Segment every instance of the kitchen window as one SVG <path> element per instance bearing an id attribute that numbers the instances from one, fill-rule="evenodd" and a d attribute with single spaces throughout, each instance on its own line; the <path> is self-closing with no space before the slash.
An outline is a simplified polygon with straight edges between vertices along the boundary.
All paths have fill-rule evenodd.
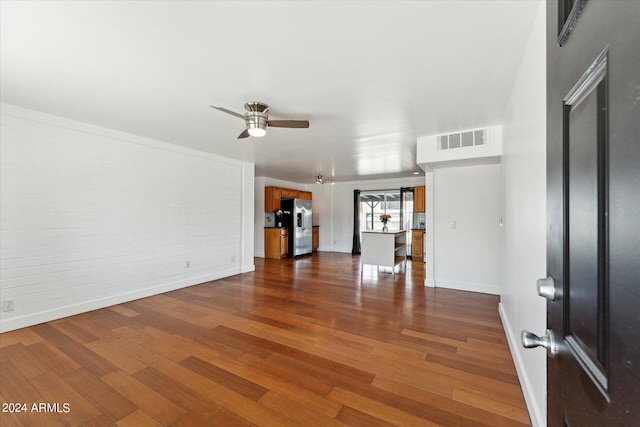
<path id="1" fill-rule="evenodd" d="M 380 220 L 380 215 L 387 214 L 392 216 L 387 225 L 389 230 L 400 230 L 400 190 L 380 190 L 382 191 L 361 192 L 360 197 L 360 231 L 382 231 L 383 224 Z"/>

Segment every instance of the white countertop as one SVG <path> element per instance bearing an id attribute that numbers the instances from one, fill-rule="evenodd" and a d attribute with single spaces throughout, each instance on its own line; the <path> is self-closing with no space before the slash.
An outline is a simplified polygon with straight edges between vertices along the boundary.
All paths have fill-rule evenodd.
<path id="1" fill-rule="evenodd" d="M 361 233 L 380 234 L 393 235 L 398 234 L 402 234 L 406 233 L 406 230 L 385 231 L 373 230 L 369 230 L 367 231 L 361 231 Z"/>

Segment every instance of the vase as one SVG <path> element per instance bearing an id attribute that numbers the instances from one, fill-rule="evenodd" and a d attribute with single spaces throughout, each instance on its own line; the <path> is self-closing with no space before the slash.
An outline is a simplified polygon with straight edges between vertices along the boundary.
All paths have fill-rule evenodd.
<path id="1" fill-rule="evenodd" d="M 385 223 L 384 222 L 382 230 L 383 232 L 387 232 L 388 230 L 387 224 Z"/>

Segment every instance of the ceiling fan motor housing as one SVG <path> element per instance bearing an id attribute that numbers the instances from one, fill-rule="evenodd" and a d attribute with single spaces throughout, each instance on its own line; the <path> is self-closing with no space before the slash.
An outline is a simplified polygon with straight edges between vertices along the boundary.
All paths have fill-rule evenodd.
<path id="1" fill-rule="evenodd" d="M 245 115 L 245 120 L 248 131 L 250 135 L 255 136 L 262 136 L 266 134 L 266 130 L 268 123 L 268 114 L 261 112 L 246 112 Z"/>
<path id="2" fill-rule="evenodd" d="M 267 113 L 269 107 L 267 104 L 257 101 L 251 101 L 246 103 L 245 102 L 244 108 L 249 112 L 258 112 Z"/>

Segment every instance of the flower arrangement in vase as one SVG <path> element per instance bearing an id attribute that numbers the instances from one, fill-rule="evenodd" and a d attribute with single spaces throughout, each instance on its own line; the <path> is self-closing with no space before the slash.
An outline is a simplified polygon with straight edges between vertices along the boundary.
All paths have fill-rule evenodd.
<path id="1" fill-rule="evenodd" d="M 391 215 L 387 214 L 384 214 L 380 215 L 380 220 L 383 224 L 383 230 L 384 232 L 388 231 L 387 223 L 390 218 L 391 220 Z"/>

